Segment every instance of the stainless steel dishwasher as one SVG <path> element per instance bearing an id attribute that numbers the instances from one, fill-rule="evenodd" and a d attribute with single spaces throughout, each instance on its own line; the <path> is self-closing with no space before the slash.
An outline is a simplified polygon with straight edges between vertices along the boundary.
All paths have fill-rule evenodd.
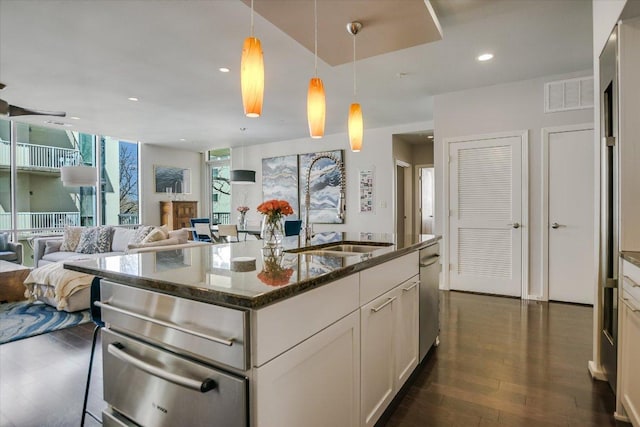
<path id="1" fill-rule="evenodd" d="M 441 268 L 440 263 L 439 242 L 436 242 L 420 250 L 419 254 L 420 276 L 419 303 L 419 353 L 420 361 L 422 361 L 428 352 L 432 345 L 438 345 L 439 325 L 439 275 Z"/>

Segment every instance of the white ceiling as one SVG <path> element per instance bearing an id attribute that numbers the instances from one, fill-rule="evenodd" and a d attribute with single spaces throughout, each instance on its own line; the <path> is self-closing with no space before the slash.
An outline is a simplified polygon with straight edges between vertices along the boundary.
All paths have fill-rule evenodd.
<path id="1" fill-rule="evenodd" d="M 71 129 L 196 151 L 224 147 L 264 143 L 308 136 L 306 117 L 306 92 L 314 61 L 311 52 L 260 16 L 255 17 L 255 35 L 261 39 L 265 57 L 266 88 L 263 116 L 257 120 L 243 117 L 238 68 L 243 40 L 249 33 L 250 9 L 240 0 L 0 0 L 0 80 L 7 85 L 0 96 L 11 104 L 38 109 L 63 110 L 81 120 L 63 120 L 74 125 Z M 591 0 L 431 0 L 443 30 L 443 40 L 364 59 L 358 61 L 358 98 L 363 106 L 365 129 L 433 119 L 433 94 L 592 68 Z M 348 107 L 352 100 L 352 67 L 349 63 L 333 67 L 320 61 L 318 74 L 324 81 L 327 97 L 326 134 L 345 132 Z M 491 50 L 496 57 L 486 64 L 475 61 L 477 54 Z M 44 125 L 45 117 L 17 117 L 21 121 Z M 357 43 L 366 43 L 366 22 Z M 318 0 L 336 5 L 350 0 Z M 231 67 L 231 73 L 219 73 L 218 67 Z M 126 100 L 134 95 L 140 102 Z"/>

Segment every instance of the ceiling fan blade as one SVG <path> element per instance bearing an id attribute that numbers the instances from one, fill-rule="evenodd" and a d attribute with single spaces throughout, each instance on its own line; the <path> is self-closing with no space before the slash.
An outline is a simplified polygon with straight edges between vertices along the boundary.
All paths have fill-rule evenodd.
<path id="1" fill-rule="evenodd" d="M 17 116 L 34 115 L 54 116 L 61 117 L 65 117 L 67 113 L 63 112 L 47 111 L 35 110 L 21 107 L 12 105 L 9 105 L 8 112 L 9 117 Z M 2 112 L 2 108 L 0 105 L 0 113 Z"/>
<path id="2" fill-rule="evenodd" d="M 0 83 L 0 90 L 4 89 L 6 86 L 6 85 L 1 82 Z"/>
<path id="3" fill-rule="evenodd" d="M 4 116 L 8 115 L 9 111 L 9 104 L 5 101 L 1 99 L 0 100 L 0 116 Z"/>

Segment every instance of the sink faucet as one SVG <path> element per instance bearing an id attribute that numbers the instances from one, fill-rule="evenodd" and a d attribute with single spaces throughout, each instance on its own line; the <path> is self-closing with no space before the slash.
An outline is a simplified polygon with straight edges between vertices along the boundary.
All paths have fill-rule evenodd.
<path id="1" fill-rule="evenodd" d="M 308 168 L 306 177 L 305 198 L 305 218 L 304 222 L 305 226 L 305 243 L 309 243 L 313 234 L 312 225 L 309 220 L 310 200 L 310 186 L 311 172 L 315 164 L 322 159 L 327 159 L 333 161 L 339 169 L 340 177 L 340 191 L 338 203 L 338 218 L 342 220 L 345 218 L 346 204 L 345 200 L 346 186 L 345 171 L 343 162 L 333 154 L 324 152 L 326 153 L 318 153 L 311 161 Z"/>

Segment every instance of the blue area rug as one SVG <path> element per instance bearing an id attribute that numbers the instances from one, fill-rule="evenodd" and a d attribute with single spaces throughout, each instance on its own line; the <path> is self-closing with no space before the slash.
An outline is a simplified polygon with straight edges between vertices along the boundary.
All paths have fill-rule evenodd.
<path id="1" fill-rule="evenodd" d="M 72 313 L 57 310 L 53 307 L 42 303 L 30 303 L 26 301 L 15 302 L 0 304 L 0 344 L 6 343 L 45 333 L 70 327 L 79 325 L 90 321 L 90 315 L 88 310 Z"/>

